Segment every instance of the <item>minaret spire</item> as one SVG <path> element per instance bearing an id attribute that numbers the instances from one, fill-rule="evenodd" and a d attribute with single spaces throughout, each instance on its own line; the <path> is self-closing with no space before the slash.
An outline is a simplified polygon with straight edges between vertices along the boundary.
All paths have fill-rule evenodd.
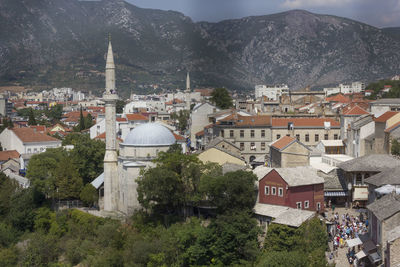
<path id="1" fill-rule="evenodd" d="M 115 67 L 113 53 L 111 41 L 111 37 L 109 34 L 109 40 L 107 56 L 106 65 L 106 93 L 114 93 L 116 88 L 115 87 Z"/>
<path id="2" fill-rule="evenodd" d="M 106 148 L 104 160 L 104 211 L 118 211 L 118 204 L 119 186 L 117 162 L 116 141 L 116 102 L 118 99 L 115 83 L 115 67 L 112 47 L 111 42 L 111 36 L 109 35 L 108 49 L 106 62 L 105 75 L 105 92 L 103 96 L 103 99 L 105 103 L 105 119 L 106 141 Z"/>
<path id="3" fill-rule="evenodd" d="M 191 98 L 190 93 L 191 92 L 190 85 L 190 79 L 189 72 L 187 72 L 186 83 L 186 88 L 185 92 L 186 94 L 185 98 L 186 102 L 186 110 L 189 110 L 190 111 L 191 102 Z"/>
<path id="4" fill-rule="evenodd" d="M 186 83 L 186 91 L 190 92 L 191 91 L 190 84 L 190 79 L 189 72 L 187 72 Z"/>

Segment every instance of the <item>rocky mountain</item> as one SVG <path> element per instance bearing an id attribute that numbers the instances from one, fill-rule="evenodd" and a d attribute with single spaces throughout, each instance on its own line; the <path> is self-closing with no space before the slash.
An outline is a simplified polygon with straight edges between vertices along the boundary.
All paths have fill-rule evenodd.
<path id="1" fill-rule="evenodd" d="M 309 85 L 315 87 L 343 82 L 359 80 L 368 81 L 398 74 L 400 67 L 400 40 L 393 33 L 351 20 L 333 16 L 315 14 L 299 10 L 270 15 L 223 21 L 218 23 L 194 22 L 179 12 L 143 9 L 120 0 L 87 1 L 69 0 L 0 0 L 0 80 L 2 84 L 24 84 L 43 87 L 68 86 L 81 89 L 102 90 L 104 64 L 108 32 L 112 37 L 117 67 L 117 86 L 127 94 L 130 90 L 139 91 L 148 90 L 154 83 L 166 88 L 184 87 L 185 70 L 190 70 L 193 82 L 198 86 L 225 86 L 232 89 L 252 89 L 256 83 L 287 83 L 295 90 Z"/>

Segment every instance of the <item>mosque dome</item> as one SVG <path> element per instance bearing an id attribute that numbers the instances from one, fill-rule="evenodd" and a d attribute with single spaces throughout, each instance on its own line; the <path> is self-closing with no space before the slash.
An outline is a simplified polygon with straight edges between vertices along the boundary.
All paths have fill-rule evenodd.
<path id="1" fill-rule="evenodd" d="M 132 130 L 130 132 L 126 137 L 124 141 L 123 145 L 140 146 L 165 146 L 175 144 L 176 140 L 173 134 L 165 127 L 159 124 L 155 123 L 146 123 L 136 127 Z"/>

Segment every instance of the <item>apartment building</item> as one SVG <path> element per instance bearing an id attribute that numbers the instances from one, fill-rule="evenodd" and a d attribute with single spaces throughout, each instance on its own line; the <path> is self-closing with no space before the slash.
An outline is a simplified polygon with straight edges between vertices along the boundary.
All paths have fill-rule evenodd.
<path id="1" fill-rule="evenodd" d="M 249 163 L 259 156 L 266 155 L 269 153 L 269 149 L 268 144 L 272 141 L 271 126 L 271 116 L 262 115 L 252 116 L 242 116 L 238 114 L 233 114 L 221 120 L 217 124 L 213 125 L 213 136 L 216 137 L 218 136 L 226 139 L 238 146 L 244 159 Z"/>
<path id="2" fill-rule="evenodd" d="M 272 137 L 272 141 L 277 140 L 284 136 L 289 136 L 294 137 L 303 144 L 309 146 L 315 146 L 322 140 L 336 140 L 340 139 L 340 123 L 332 118 L 272 118 L 271 122 L 272 124 L 271 131 Z"/>

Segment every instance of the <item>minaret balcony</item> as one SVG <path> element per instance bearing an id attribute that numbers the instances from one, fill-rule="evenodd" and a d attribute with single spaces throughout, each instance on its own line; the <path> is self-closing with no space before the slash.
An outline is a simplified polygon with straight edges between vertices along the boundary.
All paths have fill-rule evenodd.
<path id="1" fill-rule="evenodd" d="M 108 101 L 115 101 L 119 99 L 118 95 L 116 94 L 108 93 L 104 93 L 103 96 L 103 100 L 107 102 Z"/>

